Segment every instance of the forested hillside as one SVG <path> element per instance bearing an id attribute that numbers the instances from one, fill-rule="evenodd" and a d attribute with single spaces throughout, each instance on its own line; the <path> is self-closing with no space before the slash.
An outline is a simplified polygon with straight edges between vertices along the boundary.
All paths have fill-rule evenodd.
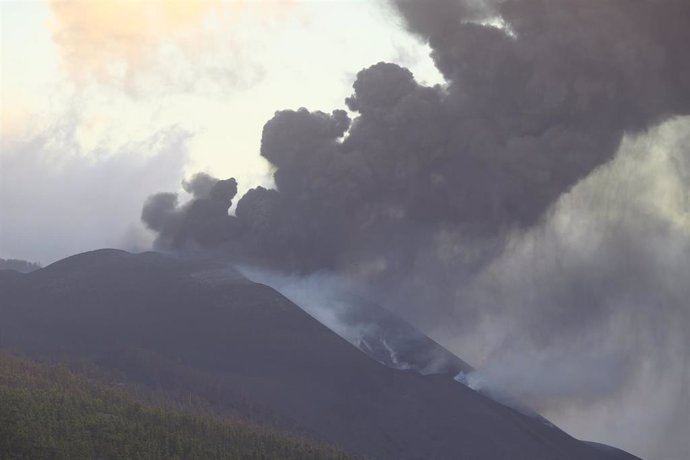
<path id="1" fill-rule="evenodd" d="M 346 459 L 346 455 L 334 449 L 283 435 L 238 421 L 184 413 L 180 411 L 140 403 L 122 387 L 114 387 L 73 372 L 62 366 L 38 363 L 0 353 L 0 459 L 151 459 Z"/>
<path id="2" fill-rule="evenodd" d="M 536 417 L 509 408 L 459 383 L 449 374 L 422 375 L 412 370 L 394 369 L 381 364 L 330 330 L 273 288 L 247 280 L 221 263 L 209 260 L 191 260 L 155 253 L 132 254 L 122 251 L 105 249 L 73 256 L 28 274 L 0 270 L 0 348 L 28 357 L 68 363 L 80 369 L 80 380 L 93 369 L 98 381 L 116 382 L 137 390 L 136 400 L 155 407 L 161 398 L 168 408 L 191 414 L 238 418 L 268 429 L 341 447 L 348 453 L 389 460 L 477 459 L 546 460 L 612 460 L 611 453 L 583 443 Z M 28 434 L 23 442 L 45 447 L 69 436 L 58 431 L 74 422 L 71 433 L 86 439 L 84 449 L 126 449 L 122 437 L 130 438 L 138 450 L 151 448 L 152 456 L 192 458 L 192 446 L 205 458 L 227 445 L 246 447 L 236 455 L 243 458 L 297 458 L 310 458 L 299 444 L 283 454 L 285 443 L 269 442 L 272 436 L 256 434 L 239 443 L 223 426 L 141 407 L 126 401 L 113 406 L 92 403 L 93 387 L 78 392 L 90 379 L 72 386 L 81 398 L 52 413 L 47 407 L 74 400 L 56 387 L 59 378 L 46 376 L 29 385 L 17 381 L 8 397 L 18 399 L 14 425 L 52 419 L 45 427 L 34 425 L 15 430 Z M 50 417 L 70 417 L 70 424 Z M 117 455 L 133 457 L 129 451 Z M 195 410 L 202 405 L 208 412 Z"/>

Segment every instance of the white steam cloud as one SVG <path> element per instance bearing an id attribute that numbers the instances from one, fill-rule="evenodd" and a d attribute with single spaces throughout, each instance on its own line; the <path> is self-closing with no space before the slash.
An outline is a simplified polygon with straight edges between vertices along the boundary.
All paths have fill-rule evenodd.
<path id="1" fill-rule="evenodd" d="M 244 265 L 236 267 L 243 275 L 253 281 L 270 286 L 279 292 L 320 322 L 355 346 L 359 347 L 368 335 L 372 333 L 371 325 L 354 323 L 347 319 L 352 310 L 352 304 L 345 300 L 352 297 L 357 289 L 343 278 L 333 274 L 323 272 L 304 276 L 291 275 Z"/>
<path id="2" fill-rule="evenodd" d="M 450 348 L 478 365 L 479 370 L 465 377 L 467 381 L 486 390 L 503 391 L 536 409 L 573 435 L 620 446 L 642 457 L 663 460 L 690 459 L 690 442 L 686 433 L 690 422 L 690 217 L 690 117 L 674 119 L 646 133 L 626 138 L 614 162 L 602 167 L 561 198 L 541 225 L 511 238 L 505 250 L 464 287 L 458 305 L 471 305 L 472 311 L 480 311 L 479 319 L 459 337 L 448 326 L 436 328 Z"/>

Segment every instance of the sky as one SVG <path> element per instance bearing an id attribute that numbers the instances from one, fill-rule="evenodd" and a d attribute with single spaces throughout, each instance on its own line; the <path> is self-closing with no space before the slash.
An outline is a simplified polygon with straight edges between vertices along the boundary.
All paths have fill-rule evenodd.
<path id="1" fill-rule="evenodd" d="M 374 1 L 145 1 L 127 0 L 71 1 L 3 0 L 0 4 L 2 19 L 1 95 L 2 127 L 0 198 L 0 257 L 29 259 L 46 264 L 75 253 L 105 245 L 138 249 L 149 247 L 151 237 L 140 223 L 141 206 L 147 196 L 159 190 L 181 190 L 181 181 L 199 170 L 220 177 L 235 176 L 242 191 L 257 185 L 272 185 L 270 166 L 258 153 L 263 125 L 279 109 L 306 107 L 328 111 L 343 106 L 358 70 L 379 61 L 397 62 L 412 69 L 420 80 L 435 83 L 442 80 L 429 58 L 427 46 L 403 31 L 387 4 Z"/>
<path id="2" fill-rule="evenodd" d="M 312 230 L 305 257 L 308 270 L 331 270 L 355 283 L 476 367 L 480 385 L 501 385 L 575 436 L 616 445 L 646 458 L 681 460 L 690 450 L 683 427 L 690 423 L 690 310 L 687 305 L 690 250 L 690 115 L 690 92 L 680 72 L 690 72 L 675 39 L 685 37 L 683 1 L 635 3 L 671 6 L 647 14 L 590 1 L 591 8 L 571 12 L 572 2 L 552 0 L 550 10 L 531 0 L 506 1 L 513 26 L 496 16 L 479 20 L 482 2 L 433 0 L 438 9 L 419 8 L 420 2 L 399 2 L 399 12 L 388 2 L 375 0 L 327 1 L 120 0 L 76 1 L 0 0 L 2 53 L 0 57 L 0 258 L 18 258 L 47 264 L 79 252 L 104 247 L 150 250 L 156 236 L 141 223 L 142 205 L 156 192 L 175 192 L 183 199 L 209 204 L 210 197 L 187 192 L 182 184 L 199 172 L 238 180 L 238 198 L 257 185 L 272 189 L 282 179 L 279 195 L 261 192 L 255 210 L 281 199 L 293 208 L 286 214 L 279 205 L 264 242 L 277 241 L 276 267 L 288 259 L 280 242 Z M 343 207 L 332 238 L 323 231 L 332 215 L 313 210 L 326 199 Z M 182 229 L 192 206 L 167 209 L 173 234 Z M 310 258 L 318 249 L 335 250 L 335 265 Z M 450 12 L 493 28 L 459 27 Z M 343 114 L 327 115 L 342 108 L 353 120 L 343 143 Z M 443 169 L 424 163 L 433 153 Z M 266 223 L 247 211 L 248 224 Z M 401 66 L 369 67 L 381 60 Z M 312 112 L 280 112 L 303 107 Z M 475 225 L 487 234 L 468 232 Z"/>

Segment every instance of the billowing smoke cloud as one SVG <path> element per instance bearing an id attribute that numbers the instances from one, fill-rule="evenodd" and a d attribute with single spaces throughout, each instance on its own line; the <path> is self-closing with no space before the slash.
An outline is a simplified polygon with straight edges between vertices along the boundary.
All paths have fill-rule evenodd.
<path id="1" fill-rule="evenodd" d="M 193 198 L 187 203 L 178 207 L 178 195 L 174 193 L 160 193 L 149 197 L 142 210 L 142 219 L 149 229 L 159 232 L 155 245 L 162 248 L 185 246 L 189 249 L 197 249 L 221 244 L 224 240 L 237 234 L 236 218 L 227 214 L 237 190 L 237 183 L 234 179 L 218 180 L 205 173 L 198 173 L 189 181 L 183 183 L 183 187 Z"/>
<path id="2" fill-rule="evenodd" d="M 688 317 L 686 275 L 690 234 L 687 213 L 688 168 L 682 141 L 660 153 L 643 140 L 631 147 L 628 140 L 675 116 L 690 115 L 690 63 L 683 48 L 690 42 L 690 4 L 685 0 L 636 1 L 610 0 L 536 0 L 468 1 L 435 0 L 429 2 L 395 1 L 408 29 L 430 44 L 433 58 L 447 84 L 430 87 L 417 83 L 410 71 L 395 64 L 379 63 L 359 72 L 345 112 L 279 111 L 264 127 L 260 154 L 274 166 L 275 189 L 255 188 L 240 198 L 234 216 L 228 216 L 225 204 L 207 212 L 212 198 L 198 196 L 178 207 L 175 195 L 158 194 L 146 206 L 143 219 L 159 236 L 159 248 L 222 247 L 227 255 L 252 259 L 274 268 L 305 274 L 327 269 L 367 287 L 367 293 L 441 340 L 482 369 L 471 378 L 506 387 L 533 406 L 563 416 L 563 406 L 617 401 L 632 408 L 642 391 L 663 387 L 662 405 L 673 399 L 683 414 L 689 408 L 687 384 L 669 390 L 673 378 L 687 383 Z M 636 452 L 669 459 L 687 451 L 687 439 L 672 427 L 683 417 L 678 410 L 659 410 L 645 423 L 626 421 L 647 433 L 645 445 L 628 438 Z M 687 130 L 687 119 L 681 119 L 672 130 Z M 663 434 L 674 438 L 663 445 L 654 438 Z M 664 139 L 669 127 L 649 138 Z M 650 175 L 638 174 L 637 167 L 647 167 Z"/>
<path id="3" fill-rule="evenodd" d="M 445 226 L 467 235 L 499 235 L 506 230 L 533 225 L 562 193 L 614 155 L 625 132 L 643 129 L 670 115 L 687 113 L 690 108 L 690 79 L 681 77 L 690 71 L 681 43 L 687 42 L 688 2 L 670 0 L 662 2 L 638 2 L 632 6 L 616 2 L 510 1 L 489 3 L 481 8 L 460 2 L 435 2 L 436 7 L 416 2 L 398 3 L 411 29 L 429 41 L 436 64 L 449 82 L 445 87 L 426 87 L 417 83 L 409 71 L 394 64 L 379 63 L 359 73 L 347 106 L 358 115 L 352 122 L 342 109 L 329 114 L 304 110 L 278 112 L 264 127 L 261 154 L 275 166 L 276 191 L 257 188 L 240 200 L 237 213 L 248 239 L 246 247 L 284 267 L 306 271 L 323 268 L 341 268 L 360 261 L 356 254 L 378 254 L 383 246 L 411 248 L 410 229 L 426 234 Z M 408 266 L 413 261 L 402 256 L 388 264 Z M 231 240 L 235 234 L 215 235 L 210 241 Z M 503 28 L 490 25 L 499 17 Z M 184 236 L 170 241 L 183 242 Z"/>

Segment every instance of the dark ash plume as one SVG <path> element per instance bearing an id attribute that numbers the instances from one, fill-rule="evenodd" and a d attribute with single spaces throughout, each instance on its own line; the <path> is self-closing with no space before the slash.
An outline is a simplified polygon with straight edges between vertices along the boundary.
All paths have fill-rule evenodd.
<path id="1" fill-rule="evenodd" d="M 236 235 L 236 219 L 227 213 L 237 192 L 236 179 L 219 180 L 204 173 L 198 173 L 190 181 L 183 183 L 184 189 L 192 195 L 192 199 L 183 205 L 179 206 L 177 193 L 160 193 L 149 197 L 142 210 L 142 219 L 148 228 L 158 233 L 155 245 L 159 248 L 196 249 L 217 246 Z"/>
<path id="2" fill-rule="evenodd" d="M 665 385 L 679 375 L 687 380 L 687 290 L 678 273 L 687 274 L 686 262 L 670 254 L 687 254 L 689 233 L 670 224 L 676 217 L 658 217 L 647 208 L 649 179 L 610 197 L 603 192 L 633 176 L 628 160 L 619 160 L 607 181 L 606 173 L 622 142 L 674 117 L 690 114 L 690 3 L 686 0 L 399 0 L 394 2 L 409 29 L 430 45 L 433 59 L 447 83 L 431 87 L 419 84 L 409 70 L 392 63 L 379 63 L 359 72 L 346 104 L 352 113 L 281 110 L 264 126 L 260 153 L 274 166 L 275 190 L 257 187 L 239 199 L 234 217 L 227 213 L 237 188 L 229 185 L 214 194 L 217 179 L 199 176 L 184 186 L 194 198 L 179 206 L 176 194 L 155 194 L 144 207 L 143 220 L 158 234 L 157 247 L 169 249 L 221 248 L 226 254 L 259 260 L 268 267 L 296 273 L 335 272 L 362 286 L 380 302 L 437 337 L 469 337 L 453 350 L 486 365 L 486 376 L 511 383 L 516 374 L 502 364 L 512 359 L 511 349 L 542 365 L 523 385 L 514 385 L 534 406 L 554 407 L 529 392 L 536 380 L 545 387 L 537 393 L 567 402 L 614 400 L 627 391 L 637 395 L 657 383 L 650 361 L 667 359 L 680 371 L 656 374 Z M 673 192 L 687 199 L 689 177 L 686 170 L 662 173 L 673 179 Z M 652 146 L 642 144 L 633 164 L 656 161 Z M 677 419 L 685 417 L 689 391 L 686 384 L 679 391 Z M 469 351 L 483 326 L 489 327 L 484 350 Z M 684 151 L 675 146 L 668 165 L 686 165 Z M 591 361 L 592 343 L 611 348 Z M 674 446 L 687 453 L 685 437 L 674 434 Z M 576 377 L 570 374 L 579 363 L 587 363 Z M 646 242 L 654 242 L 656 251 L 644 250 Z M 674 324 L 664 339 L 664 322 Z"/>
<path id="3" fill-rule="evenodd" d="M 394 64 L 379 63 L 359 73 L 347 106 L 359 115 L 351 121 L 342 109 L 329 114 L 304 110 L 279 112 L 264 126 L 261 154 L 275 166 L 276 192 L 257 188 L 240 200 L 237 217 L 247 245 L 280 266 L 301 271 L 348 266 L 356 252 L 403 243 L 390 235 L 419 228 L 426 234 L 449 226 L 467 235 L 499 236 L 509 229 L 532 227 L 559 196 L 615 154 L 624 133 L 641 130 L 672 115 L 689 113 L 690 97 L 690 66 L 681 46 L 689 40 L 690 5 L 685 1 L 669 0 L 660 2 L 507 0 L 481 3 L 468 1 L 396 2 L 410 29 L 431 44 L 435 62 L 447 80 L 446 87 L 418 85 L 409 71 Z M 177 211 L 170 196 L 160 196 L 147 205 L 151 229 L 161 231 L 159 217 L 173 214 L 175 223 L 161 232 L 160 245 L 179 247 L 190 241 L 203 246 L 230 242 L 238 235 L 232 218 L 224 214 L 224 200 L 206 196 L 214 179 L 201 175 L 185 186 L 194 196 L 194 202 Z M 205 218 L 214 230 L 203 230 Z M 404 257 L 394 264 L 412 263 Z"/>

